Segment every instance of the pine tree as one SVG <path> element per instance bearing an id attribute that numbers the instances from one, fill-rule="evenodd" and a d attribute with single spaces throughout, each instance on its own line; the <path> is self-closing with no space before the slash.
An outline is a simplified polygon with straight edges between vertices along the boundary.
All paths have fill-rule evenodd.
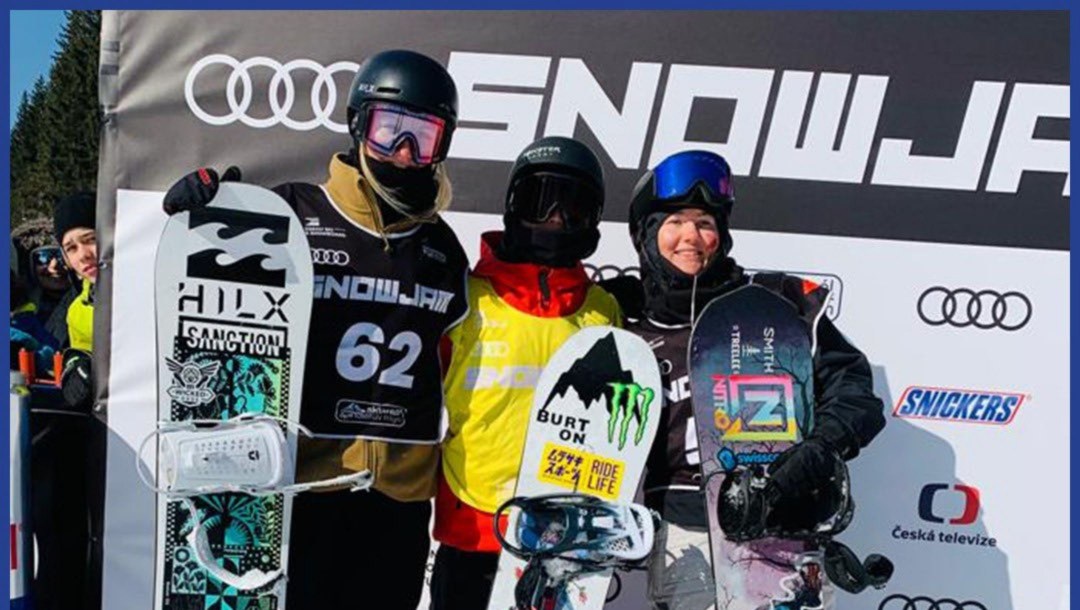
<path id="1" fill-rule="evenodd" d="M 40 136 L 44 127 L 45 101 L 48 90 L 48 82 L 43 78 L 39 78 L 29 94 L 24 94 L 16 115 L 16 120 L 11 135 L 10 157 L 11 161 L 11 219 L 13 227 L 26 218 L 47 214 L 49 186 L 47 173 L 42 171 L 46 165 L 38 161 L 48 155 L 45 146 L 46 140 Z"/>
<path id="2" fill-rule="evenodd" d="M 94 190 L 96 184 L 101 116 L 97 93 L 101 11 L 66 11 L 66 20 L 59 38 L 59 44 L 47 82 L 39 82 L 30 96 L 23 98 L 11 136 L 12 174 L 12 222 L 41 215 L 51 215 L 52 202 L 57 198 L 79 190 Z"/>

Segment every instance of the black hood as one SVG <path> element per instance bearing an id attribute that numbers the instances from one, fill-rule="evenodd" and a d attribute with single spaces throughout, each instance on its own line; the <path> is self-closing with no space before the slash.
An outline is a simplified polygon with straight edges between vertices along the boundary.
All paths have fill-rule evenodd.
<path id="1" fill-rule="evenodd" d="M 717 257 L 696 278 L 681 272 L 659 254 L 657 242 L 657 233 L 667 213 L 653 213 L 648 216 L 640 229 L 640 239 L 634 240 L 638 250 L 644 294 L 643 314 L 654 321 L 671 325 L 692 323 L 691 314 L 699 314 L 708 303 L 718 296 L 746 282 L 744 271 L 727 253 L 730 249 L 731 237 L 726 222 L 719 224 L 722 246 L 717 252 Z"/>

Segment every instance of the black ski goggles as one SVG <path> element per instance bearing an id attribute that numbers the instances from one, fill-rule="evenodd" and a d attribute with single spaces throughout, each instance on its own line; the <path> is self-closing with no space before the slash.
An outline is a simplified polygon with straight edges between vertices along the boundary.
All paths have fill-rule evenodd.
<path id="1" fill-rule="evenodd" d="M 598 226 L 603 207 L 603 193 L 591 183 L 564 174 L 552 172 L 536 172 L 523 177 L 515 182 L 510 191 L 507 206 L 507 213 L 528 222 L 541 223 L 548 221 L 554 213 L 559 212 L 566 229 L 580 229 Z"/>

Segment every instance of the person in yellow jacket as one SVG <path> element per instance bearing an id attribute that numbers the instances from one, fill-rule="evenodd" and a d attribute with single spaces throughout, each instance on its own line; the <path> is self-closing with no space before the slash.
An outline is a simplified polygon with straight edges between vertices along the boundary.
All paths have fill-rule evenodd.
<path id="1" fill-rule="evenodd" d="M 94 289 L 98 275 L 99 265 L 96 238 L 96 195 L 91 192 L 78 192 L 57 201 L 54 208 L 54 228 L 57 241 L 61 247 L 65 264 L 77 277 L 81 283 L 79 294 L 71 303 L 67 312 L 68 335 L 70 346 L 65 352 L 61 386 L 64 399 L 69 405 L 84 408 L 89 405 L 93 394 L 91 353 L 93 348 L 93 317 Z"/>
<path id="2" fill-rule="evenodd" d="M 352 493 L 342 490 L 298 495 L 294 498 L 286 606 L 287 610 L 342 609 L 415 610 L 420 600 L 430 542 L 428 531 L 435 488 L 443 402 L 442 369 L 438 350 L 442 336 L 466 315 L 467 258 L 456 236 L 438 214 L 449 205 L 451 191 L 444 164 L 457 118 L 457 93 L 452 78 L 438 62 L 418 53 L 398 49 L 372 55 L 360 66 L 350 90 L 347 118 L 353 147 L 331 158 L 327 180 L 321 184 L 289 183 L 274 188 L 302 220 L 314 262 L 314 298 L 299 419 L 317 438 L 300 440 L 297 458 L 297 482 L 308 482 L 368 469 L 374 476 L 373 490 Z M 221 176 L 205 167 L 182 178 L 167 192 L 163 204 L 169 214 L 208 204 L 223 179 L 239 180 L 239 170 L 231 167 Z"/>
<path id="3" fill-rule="evenodd" d="M 79 296 L 69 307 L 67 316 L 70 347 L 88 352 L 92 350 L 93 336 L 93 289 L 97 279 L 99 266 L 96 238 L 96 196 L 90 192 L 79 192 L 57 201 L 54 210 L 54 224 L 57 241 L 61 246 L 65 264 L 76 274 L 82 285 Z"/>
<path id="4" fill-rule="evenodd" d="M 441 543 L 435 561 L 431 586 L 432 610 L 484 610 L 490 595 L 500 549 L 493 528 L 495 509 L 513 494 L 521 458 L 536 379 L 546 363 L 563 342 L 581 328 L 594 325 L 619 325 L 621 315 L 615 299 L 590 281 L 581 262 L 597 248 L 604 193 L 602 168 L 592 150 L 578 141 L 562 137 L 545 137 L 531 144 L 520 154 L 511 172 L 504 218 L 505 231 L 483 234 L 480 259 L 468 280 L 469 316 L 449 333 L 451 358 L 445 382 L 449 427 L 443 446 L 442 475 L 436 498 L 434 537 Z"/>

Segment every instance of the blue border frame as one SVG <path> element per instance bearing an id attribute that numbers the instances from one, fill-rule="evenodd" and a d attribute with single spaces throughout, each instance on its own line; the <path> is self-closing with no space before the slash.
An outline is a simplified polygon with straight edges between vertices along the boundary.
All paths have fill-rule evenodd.
<path id="1" fill-rule="evenodd" d="M 85 9 L 180 9 L 184 10 L 263 9 L 381 9 L 385 10 L 506 9 L 548 10 L 561 9 L 728 9 L 763 10 L 800 9 L 804 10 L 837 9 L 903 10 L 920 9 L 949 10 L 1069 10 L 1071 4 L 1062 0 L 1029 2 L 999 0 L 991 1 L 950 0 L 941 2 L 926 0 L 893 0 L 868 6 L 866 2 L 851 0 L 741 0 L 721 3 L 698 0 L 670 0 L 666 2 L 639 0 L 616 2 L 609 0 L 549 0 L 545 2 L 518 0 L 471 0 L 446 3 L 429 0 L 399 0 L 395 2 L 351 2 L 347 0 L 315 0 L 304 2 L 293 0 L 265 0 L 258 2 L 191 0 L 182 4 L 151 0 L 122 2 L 108 1 L 91 3 L 83 0 L 62 3 L 27 0 L 13 0 L 8 10 Z M 1078 274 L 1071 255 L 1071 237 L 1080 224 L 1070 199 L 1070 374 L 1078 367 L 1072 351 L 1076 332 L 1077 317 L 1071 288 Z M 10 137 L 1 143 L 0 170 L 10 211 L 10 172 L 9 155 Z M 1076 404 L 1072 373 L 1070 378 L 1070 423 L 1072 436 L 1080 436 L 1080 418 L 1071 407 Z M 1075 496 L 1076 464 L 1070 443 L 1070 515 L 1076 508 Z M 9 468 L 3 468 L 0 484 L 0 497 L 6 504 L 9 493 Z M 3 14 L 4 48 L 9 50 L 10 14 L 6 9 Z M 1077 72 L 1076 45 L 1070 44 L 1070 85 Z M 10 212 L 0 221 L 4 235 L 10 235 Z M 4 81 L 10 82 L 10 59 L 2 65 Z M 1077 12 L 1070 11 L 1070 32 L 1078 26 Z M 7 416 L 0 419 L 0 428 L 7 438 L 9 425 Z M 1073 581 L 1078 571 L 1077 562 L 1070 559 L 1070 574 Z M 1070 551 L 1073 556 L 1077 548 L 1075 532 L 1071 532 Z M 8 301 L 10 286 L 0 283 L 0 292 Z M 0 248 L 4 262 L 10 263 L 10 251 L 6 248 Z M 1070 141 L 1076 141 L 1076 127 L 1070 123 Z M 9 350 L 2 353 L 0 359 L 6 362 L 10 359 Z M 1 579 L 3 590 L 9 589 L 9 579 Z M 5 564 L 9 569 L 10 555 L 6 553 Z M 1053 469 L 1058 465 L 1048 464 L 1041 467 Z M 1039 499 L 1032 498 L 1033 510 Z"/>

